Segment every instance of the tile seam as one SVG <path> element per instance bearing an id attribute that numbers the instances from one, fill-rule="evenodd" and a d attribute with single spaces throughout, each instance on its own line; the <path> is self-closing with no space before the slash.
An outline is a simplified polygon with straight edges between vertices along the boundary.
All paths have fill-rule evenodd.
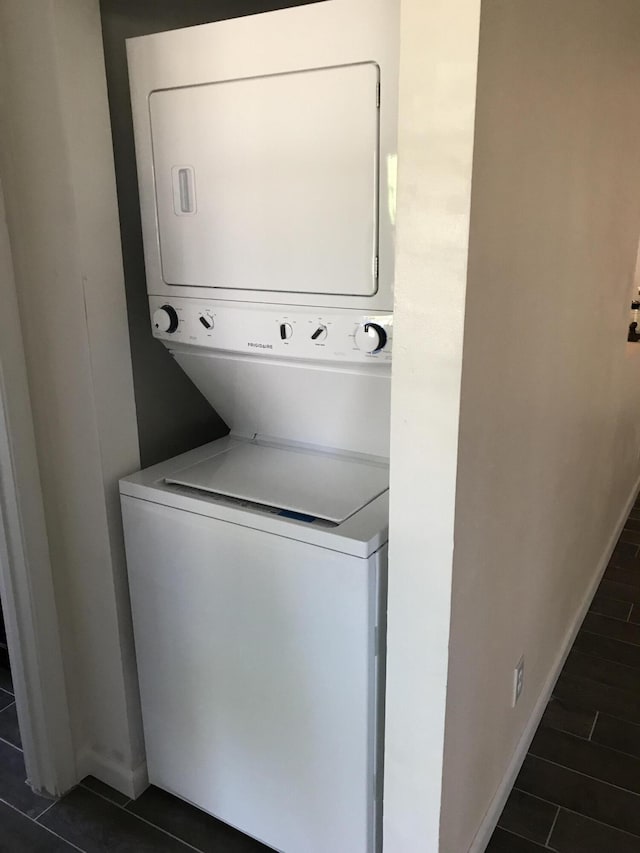
<path id="1" fill-rule="evenodd" d="M 531 757 L 549 764 L 563 769 L 583 777 L 631 795 L 638 798 L 640 803 L 640 793 L 613 783 L 588 774 L 584 772 L 548 759 L 534 753 L 527 753 Z M 520 789 L 525 791 L 525 793 L 530 793 L 525 789 Z M 579 814 L 580 812 L 575 812 Z"/>
<path id="2" fill-rule="evenodd" d="M 607 823 L 597 818 L 564 806 L 558 806 L 559 812 L 563 811 L 581 818 L 595 823 L 608 829 L 614 830 L 633 839 L 640 839 L 640 835 L 637 835 L 616 825 Z"/>
<path id="3" fill-rule="evenodd" d="M 75 844 L 47 827 L 43 824 L 38 823 L 36 819 L 29 815 L 22 812 L 19 808 L 0 797 L 0 802 L 8 807 L 37 826 L 42 830 L 56 837 L 74 849 L 78 850 L 81 853 L 86 853 L 85 849 L 79 847 Z"/>
<path id="4" fill-rule="evenodd" d="M 600 711 L 596 710 L 593 723 L 589 734 L 588 741 L 593 742 L 592 739 L 595 728 L 599 717 Z"/>
<path id="5" fill-rule="evenodd" d="M 640 648 L 640 639 L 636 642 L 628 640 L 624 640 L 606 633 L 588 628 L 582 628 L 581 630 L 588 634 L 606 639 L 623 643 L 628 646 Z M 620 620 L 615 620 L 623 622 L 621 623 L 633 625 L 635 623 L 627 623 Z"/>
<path id="6" fill-rule="evenodd" d="M 0 742 L 8 746 L 21 753 L 23 753 L 23 749 L 20 747 L 0 736 Z"/>
<path id="7" fill-rule="evenodd" d="M 558 819 L 561 810 L 561 806 L 558 806 L 554 817 L 548 834 L 545 843 L 544 847 L 550 848 L 550 841 Z"/>
<path id="8" fill-rule="evenodd" d="M 120 807 L 121 804 L 107 796 L 106 794 L 102 794 L 84 783 L 82 780 L 77 787 L 80 787 L 98 796 L 115 805 Z M 126 799 L 122 806 L 125 807 L 128 803 L 132 801 L 131 799 Z"/>
<path id="9" fill-rule="evenodd" d="M 54 806 L 60 800 L 54 800 L 48 804 L 38 815 L 32 818 L 35 822 L 39 822 L 40 818 Z"/>
<path id="10" fill-rule="evenodd" d="M 192 845 L 186 841 L 130 810 L 116 803 L 112 800 L 80 783 L 77 787 L 81 787 L 90 794 L 94 795 L 118 809 L 135 818 L 143 823 L 148 825 L 181 844 L 187 849 L 193 850 L 197 853 L 204 853 L 203 850 Z M 64 797 L 53 804 L 55 805 L 64 802 Z M 38 824 L 44 826 L 46 824 Z"/>
<path id="11" fill-rule="evenodd" d="M 510 835 L 535 845 L 541 849 L 539 850 L 543 850 L 547 849 L 544 845 L 537 842 L 526 836 L 521 835 L 521 834 L 506 828 L 502 826 L 497 826 L 501 831 L 509 834 Z"/>
<path id="12" fill-rule="evenodd" d="M 627 664 L 614 660 L 610 660 L 593 653 L 584 651 L 574 646 L 570 654 L 574 652 L 589 658 L 600 661 L 605 661 L 608 663 L 612 663 L 631 671 L 632 672 L 639 671 L 640 667 Z M 632 688 L 622 688 L 625 689 L 634 690 L 635 686 Z M 567 674 L 571 674 L 571 670 L 567 670 Z M 618 685 L 605 685 L 615 687 Z M 638 681 L 640 682 L 640 675 Z"/>
<path id="13" fill-rule="evenodd" d="M 626 617 L 620 617 L 614 616 L 609 613 L 601 612 L 603 611 L 597 609 L 598 603 L 594 601 L 590 606 L 588 613 L 606 618 L 612 619 L 624 623 L 628 622 L 631 611 L 629 613 Z M 633 608 L 633 603 L 620 600 L 607 598 L 606 601 L 614 601 L 619 604 L 629 605 Z M 637 623 L 629 623 L 633 625 Z"/>

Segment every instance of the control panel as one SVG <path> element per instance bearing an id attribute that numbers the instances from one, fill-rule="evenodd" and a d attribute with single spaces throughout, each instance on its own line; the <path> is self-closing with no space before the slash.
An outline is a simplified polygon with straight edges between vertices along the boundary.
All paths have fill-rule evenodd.
<path id="1" fill-rule="evenodd" d="M 326 361 L 391 363 L 393 316 L 390 312 L 365 314 L 361 311 L 221 302 L 191 298 L 173 298 L 149 296 L 153 335 L 163 341 L 169 349 L 175 344 L 205 347 L 209 349 L 277 357 Z"/>

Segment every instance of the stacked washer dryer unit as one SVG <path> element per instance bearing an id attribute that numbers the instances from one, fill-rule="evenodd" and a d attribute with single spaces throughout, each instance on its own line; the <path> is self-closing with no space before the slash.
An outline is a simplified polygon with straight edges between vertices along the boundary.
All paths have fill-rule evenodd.
<path id="1" fill-rule="evenodd" d="M 382 700 L 383 690 L 395 174 L 398 10 L 396 0 L 328 0 L 311 5 L 130 40 L 128 50 L 152 331 L 230 426 L 227 437 L 122 480 L 121 493 L 149 775 L 150 781 L 285 853 L 368 853 L 380 849 Z"/>

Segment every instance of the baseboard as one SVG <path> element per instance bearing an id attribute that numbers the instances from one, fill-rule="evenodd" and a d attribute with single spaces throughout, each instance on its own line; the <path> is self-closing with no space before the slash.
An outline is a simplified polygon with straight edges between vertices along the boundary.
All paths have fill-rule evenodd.
<path id="1" fill-rule="evenodd" d="M 541 692 L 502 781 L 467 853 L 484 853 L 520 770 L 558 678 L 599 585 L 632 507 L 640 489 L 640 477 L 639 477 L 624 507 L 598 566 L 595 576 L 571 625 L 566 634 L 559 653 Z"/>
<path id="2" fill-rule="evenodd" d="M 105 757 L 93 750 L 86 750 L 78 762 L 79 775 L 80 779 L 90 775 L 109 785 L 131 799 L 136 799 L 149 785 L 146 762 L 141 763 L 133 769 Z"/>

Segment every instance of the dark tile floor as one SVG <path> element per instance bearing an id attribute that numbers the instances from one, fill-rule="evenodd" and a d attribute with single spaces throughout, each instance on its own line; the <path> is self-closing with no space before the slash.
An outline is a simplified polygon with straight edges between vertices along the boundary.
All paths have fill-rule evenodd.
<path id="1" fill-rule="evenodd" d="M 149 789 L 134 802 L 90 776 L 58 802 L 34 794 L 25 781 L 25 771 L 11 682 L 8 671 L 0 666 L 0 853 L 69 853 L 74 850 L 86 853 L 186 853 L 193 850 L 202 853 L 267 853 L 270 849 L 174 797 L 153 787 Z"/>
<path id="2" fill-rule="evenodd" d="M 634 506 L 598 590 L 557 683 L 519 775 L 486 852 L 490 853 L 640 853 L 640 497 Z"/>

